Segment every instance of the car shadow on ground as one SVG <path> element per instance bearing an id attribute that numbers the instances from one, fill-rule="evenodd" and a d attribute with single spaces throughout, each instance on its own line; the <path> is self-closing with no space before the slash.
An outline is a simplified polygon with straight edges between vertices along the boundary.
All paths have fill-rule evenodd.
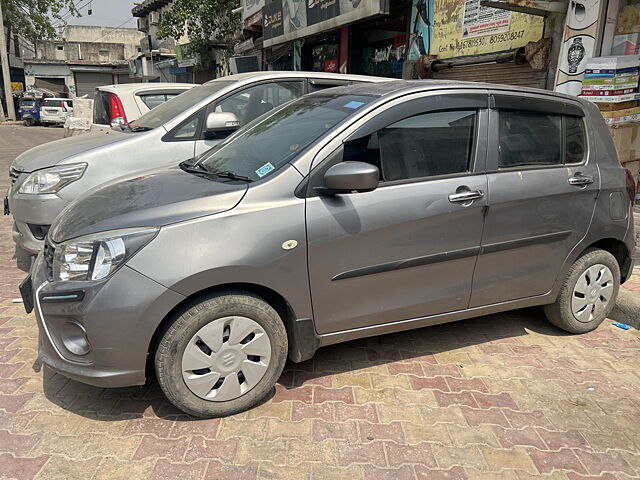
<path id="1" fill-rule="evenodd" d="M 437 363 L 434 355 L 445 352 L 453 352 L 462 348 L 535 334 L 547 336 L 564 336 L 569 335 L 552 325 L 547 321 L 541 308 L 528 308 L 464 320 L 446 324 L 352 341 L 319 349 L 313 359 L 298 364 L 288 361 L 276 387 L 262 403 L 270 402 L 277 390 L 289 391 L 303 387 L 307 384 L 331 386 L 331 376 L 337 374 L 358 373 L 362 370 L 397 362 Z M 166 419 L 186 421 L 197 420 L 182 413 L 167 401 L 155 379 L 151 377 L 145 386 L 108 389 L 94 387 L 71 380 L 44 367 L 43 372 L 44 394 L 48 400 L 66 410 L 88 418 L 103 421 L 112 421 L 155 416 Z"/>

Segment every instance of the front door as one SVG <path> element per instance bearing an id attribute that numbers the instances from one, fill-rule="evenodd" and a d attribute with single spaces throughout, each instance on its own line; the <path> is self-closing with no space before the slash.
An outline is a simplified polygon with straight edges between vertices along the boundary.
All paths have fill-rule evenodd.
<path id="1" fill-rule="evenodd" d="M 571 251 L 586 234 L 591 220 L 599 190 L 599 173 L 595 160 L 593 140 L 587 138 L 585 121 L 580 107 L 569 102 L 565 105 L 538 98 L 527 98 L 495 95 L 495 108 L 491 112 L 491 131 L 487 162 L 489 190 L 488 209 L 485 222 L 481 253 L 476 267 L 470 306 L 475 307 L 544 294 L 551 290 L 565 260 Z"/>
<path id="2" fill-rule="evenodd" d="M 322 334 L 466 309 L 470 298 L 472 277 L 481 239 L 487 184 L 484 168 L 487 121 L 487 96 L 483 94 L 454 110 L 427 111 L 407 117 L 398 117 L 372 133 L 346 142 L 340 151 L 325 162 L 356 160 L 375 164 L 381 172 L 380 186 L 372 192 L 308 197 L 306 207 L 309 273 L 316 329 Z M 449 105 L 448 100 L 440 98 L 437 105 Z"/>
<path id="3" fill-rule="evenodd" d="M 211 106 L 209 111 L 234 113 L 238 119 L 241 126 L 243 126 L 274 108 L 286 103 L 303 95 L 303 80 L 284 80 L 282 81 L 273 81 L 257 84 L 243 88 L 228 95 Z M 205 152 L 221 141 L 221 139 L 208 139 L 204 136 L 195 143 L 195 155 Z"/>

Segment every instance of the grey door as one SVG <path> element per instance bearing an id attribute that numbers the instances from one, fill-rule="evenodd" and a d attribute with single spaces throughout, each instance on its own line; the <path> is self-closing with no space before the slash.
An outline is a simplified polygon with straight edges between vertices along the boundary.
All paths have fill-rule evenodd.
<path id="1" fill-rule="evenodd" d="M 540 98 L 526 98 L 495 95 L 495 108 L 491 112 L 491 125 L 498 126 L 491 131 L 487 163 L 489 187 L 488 208 L 484 229 L 481 252 L 475 271 L 470 307 L 479 306 L 544 294 L 550 291 L 564 261 L 572 249 L 585 235 L 589 226 L 599 190 L 599 176 L 594 154 L 594 144 L 587 138 L 582 109 L 576 104 L 568 103 L 547 102 Z"/>
<path id="2" fill-rule="evenodd" d="M 97 87 L 114 84 L 112 73 L 88 72 L 75 72 L 76 95 L 80 97 L 86 94 L 89 98 L 93 98 L 94 92 Z"/>
<path id="3" fill-rule="evenodd" d="M 332 196 L 310 196 L 307 200 L 308 263 L 315 324 L 319 333 L 327 333 L 465 309 L 469 301 L 473 271 L 481 239 L 487 177 L 483 174 L 486 149 L 487 95 L 477 95 L 459 101 L 455 110 L 413 112 L 407 117 L 398 112 L 414 110 L 421 102 L 413 101 L 373 119 L 370 123 L 377 126 L 374 131 L 358 132 L 327 160 L 312 171 L 310 184 L 331 164 L 346 160 L 359 160 L 375 164 L 381 170 L 381 183 L 376 191 Z M 454 96 L 442 96 L 433 102 L 442 105 L 455 104 Z"/>

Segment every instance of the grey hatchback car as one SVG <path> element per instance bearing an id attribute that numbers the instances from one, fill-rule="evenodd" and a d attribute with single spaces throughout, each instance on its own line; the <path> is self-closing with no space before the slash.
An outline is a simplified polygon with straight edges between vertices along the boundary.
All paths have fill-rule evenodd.
<path id="1" fill-rule="evenodd" d="M 296 363 L 312 357 L 319 347 L 368 336 L 422 327 L 517 308 L 541 305 L 552 324 L 575 334 L 595 329 L 611 311 L 621 282 L 630 276 L 634 238 L 631 208 L 635 187 L 620 164 L 603 120 L 595 106 L 577 98 L 536 90 L 513 91 L 497 85 L 427 81 L 394 81 L 341 87 L 300 98 L 247 125 L 195 161 L 155 170 L 108 185 L 75 201 L 59 216 L 21 289 L 27 309 L 34 308 L 40 331 L 40 359 L 53 369 L 79 381 L 107 387 L 143 384 L 153 368 L 168 399 L 188 414 L 205 417 L 229 415 L 254 406 L 272 391 L 288 357 Z"/>

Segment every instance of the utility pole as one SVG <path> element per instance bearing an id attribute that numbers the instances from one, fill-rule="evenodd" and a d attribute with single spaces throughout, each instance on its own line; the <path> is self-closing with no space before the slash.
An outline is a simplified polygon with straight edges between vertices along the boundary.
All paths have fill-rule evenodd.
<path id="1" fill-rule="evenodd" d="M 4 89 L 8 115 L 10 120 L 16 120 L 15 110 L 13 100 L 11 85 L 9 62 L 7 52 L 6 39 L 3 20 L 2 6 L 0 1 L 0 61 L 2 65 L 2 70 Z"/>

